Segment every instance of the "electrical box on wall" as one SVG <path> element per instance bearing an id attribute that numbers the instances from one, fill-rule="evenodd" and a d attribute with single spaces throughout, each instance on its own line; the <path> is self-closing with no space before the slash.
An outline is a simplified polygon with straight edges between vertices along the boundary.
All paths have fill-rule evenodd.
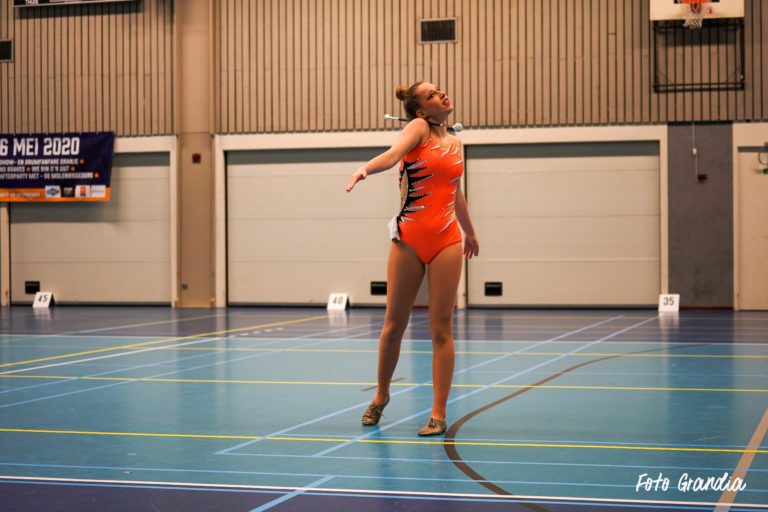
<path id="1" fill-rule="evenodd" d="M 419 43 L 441 43 L 456 42 L 457 38 L 456 33 L 456 18 L 449 18 L 447 19 L 431 19 L 421 20 L 420 25 L 420 34 Z"/>
<path id="2" fill-rule="evenodd" d="M 13 62 L 13 42 L 10 40 L 0 40 L 0 62 Z"/>

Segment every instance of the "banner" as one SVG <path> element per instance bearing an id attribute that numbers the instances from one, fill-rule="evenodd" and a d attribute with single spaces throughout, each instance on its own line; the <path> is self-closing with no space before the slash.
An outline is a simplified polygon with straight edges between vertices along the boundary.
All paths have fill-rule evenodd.
<path id="1" fill-rule="evenodd" d="M 78 4 L 83 5 L 101 3 L 132 2 L 136 2 L 139 0 L 14 0 L 14 7 L 33 7 L 56 6 L 66 4 Z"/>
<path id="2" fill-rule="evenodd" d="M 0 135 L 0 202 L 44 201 L 49 202 L 95 201 L 108 201 L 110 196 L 110 183 L 114 145 L 114 132 L 99 133 L 31 134 Z"/>

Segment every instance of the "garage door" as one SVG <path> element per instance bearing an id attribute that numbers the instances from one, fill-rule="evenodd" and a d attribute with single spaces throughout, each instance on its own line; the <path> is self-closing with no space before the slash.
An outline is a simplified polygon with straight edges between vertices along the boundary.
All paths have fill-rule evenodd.
<path id="1" fill-rule="evenodd" d="M 43 290 L 53 290 L 58 301 L 68 303 L 171 303 L 170 232 L 170 178 L 169 155 L 165 153 L 146 154 L 116 154 L 113 163 L 111 200 L 106 203 L 12 203 L 10 210 L 11 252 L 11 294 L 13 302 L 31 302 L 34 297 L 25 293 L 25 281 L 39 281 Z"/>
<path id="2" fill-rule="evenodd" d="M 481 242 L 481 257 L 470 261 L 468 267 L 468 301 L 470 305 L 571 306 L 630 306 L 655 304 L 660 290 L 660 236 L 659 145 L 654 142 L 612 142 L 608 143 L 578 143 L 471 146 L 467 148 L 467 197 Z"/>
<path id="3" fill-rule="evenodd" d="M 764 171 L 766 166 L 758 160 L 758 155 L 767 153 L 763 147 L 740 147 L 736 164 L 736 170 L 739 174 L 737 183 L 739 226 L 736 238 L 738 259 L 738 308 L 745 310 L 768 310 L 768 226 L 765 221 L 768 217 L 768 177 Z"/>
<path id="4" fill-rule="evenodd" d="M 385 304 L 385 297 L 374 284 L 386 281 L 386 260 L 389 243 L 386 224 L 399 207 L 399 194 L 396 174 L 393 170 L 369 177 L 348 194 L 343 190 L 350 175 L 363 163 L 383 150 L 379 148 L 242 151 L 227 153 L 227 249 L 228 303 L 233 304 L 324 304 L 332 292 L 348 292 L 354 305 Z"/>

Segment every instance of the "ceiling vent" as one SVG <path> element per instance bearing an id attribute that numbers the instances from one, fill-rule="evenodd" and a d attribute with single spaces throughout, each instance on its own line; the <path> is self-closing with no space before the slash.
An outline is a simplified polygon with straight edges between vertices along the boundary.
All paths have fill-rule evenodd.
<path id="1" fill-rule="evenodd" d="M 437 19 L 421 20 L 420 24 L 421 30 L 421 34 L 420 43 L 439 43 L 456 42 L 456 18 L 449 18 L 447 19 Z"/>

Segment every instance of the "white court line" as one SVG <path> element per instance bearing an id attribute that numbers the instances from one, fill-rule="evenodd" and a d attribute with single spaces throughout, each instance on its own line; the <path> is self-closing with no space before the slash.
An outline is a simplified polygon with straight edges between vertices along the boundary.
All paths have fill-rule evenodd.
<path id="1" fill-rule="evenodd" d="M 517 495 L 513 496 L 490 494 L 426 492 L 329 488 L 318 488 L 307 491 L 304 487 L 286 486 L 239 485 L 235 484 L 171 482 L 132 480 L 85 479 L 38 477 L 10 476 L 0 475 L 0 480 L 8 480 L 30 482 L 56 482 L 78 484 L 105 484 L 135 486 L 139 485 L 164 487 L 165 486 L 175 486 L 195 488 L 256 490 L 290 492 L 301 490 L 313 493 L 328 493 L 357 494 L 389 496 L 405 496 L 447 498 L 455 499 L 459 501 L 463 498 L 505 502 L 532 501 L 556 501 L 616 504 L 626 503 L 631 504 L 664 505 L 697 506 L 717 506 L 714 502 L 646 500 L 551 496 Z M 768 510 L 768 504 L 737 503 L 731 506 L 742 508 L 755 508 Z"/>
<path id="2" fill-rule="evenodd" d="M 156 378 L 197 369 L 226 364 L 238 361 L 282 353 L 290 349 L 284 349 L 271 352 L 263 352 L 238 358 L 195 367 L 183 368 L 130 381 L 124 381 L 114 384 L 109 384 L 92 388 L 55 395 L 50 395 L 30 400 L 0 405 L 0 409 L 32 402 L 56 398 L 103 389 L 116 386 L 145 381 L 149 379 Z M 371 325 L 363 325 L 330 330 L 317 333 L 312 333 L 294 338 L 294 341 L 305 339 L 320 335 L 342 331 L 348 331 L 362 328 L 370 329 Z M 132 369 L 152 367 L 161 365 L 169 361 L 161 361 L 163 362 L 136 366 L 132 368 L 121 369 L 89 375 L 85 377 L 104 375 L 127 371 Z M 318 339 L 307 345 L 302 345 L 297 348 L 321 345 L 330 341 L 325 339 Z M 198 343 L 221 340 L 226 338 L 218 337 L 210 338 L 182 344 Z M 54 385 L 72 381 L 68 379 L 50 383 L 50 385 Z M 271 341 L 258 345 L 263 346 L 279 343 L 279 341 Z M 166 347 L 155 347 L 147 350 L 161 349 Z M 29 389 L 39 385 L 23 388 L 17 390 Z M 73 361 L 60 364 L 69 364 L 77 361 Z M 117 355 L 126 355 L 130 353 L 114 354 Z M 192 356 L 196 358 L 203 356 Z"/>
<path id="3" fill-rule="evenodd" d="M 214 318 L 222 316 L 222 314 L 216 314 L 214 315 L 210 315 L 180 319 L 154 322 L 137 324 L 133 324 L 88 330 L 76 331 L 71 331 L 63 334 L 53 333 L 45 334 L 47 333 L 5 334 L 0 334 L 0 336 L 20 336 L 35 337 L 39 336 L 54 337 L 81 334 L 85 334 L 95 332 L 114 330 L 125 328 L 139 327 L 169 323 L 179 323 L 187 321 L 209 318 Z"/>
<path id="4" fill-rule="evenodd" d="M 226 338 L 217 336 L 213 338 L 206 338 L 189 342 L 182 343 L 149 348 L 88 358 L 45 365 L 2 372 L 0 372 L 0 375 L 5 375 L 36 370 L 98 360 L 129 355 L 158 350 L 166 350 L 170 348 L 176 348 L 198 343 L 221 340 Z M 291 339 L 303 339 L 314 336 L 342 331 L 346 331 L 364 327 L 369 329 L 371 325 L 363 325 L 330 330 L 319 333 L 315 333 L 298 337 L 290 338 Z M 256 341 L 263 341 L 261 338 Z"/>
<path id="5" fill-rule="evenodd" d="M 449 405 L 487 390 L 515 378 L 562 359 L 577 352 L 641 325 L 657 319 L 659 316 L 654 316 L 613 333 L 609 335 L 576 348 L 569 352 L 547 360 L 536 365 L 514 373 L 511 375 L 480 388 L 448 400 L 447 404 Z M 432 406 L 417 412 L 400 420 L 377 429 L 366 434 L 354 437 L 351 440 L 313 454 L 314 457 L 321 457 L 327 454 L 351 445 L 363 439 L 374 437 L 384 431 L 423 415 L 431 412 Z M 624 317 L 621 315 L 598 324 L 600 325 Z M 528 348 L 524 348 L 517 352 L 522 352 Z M 479 364 L 469 368 L 474 368 L 483 364 Z M 579 330 L 582 331 L 588 329 L 588 327 Z M 508 355 L 501 357 L 504 358 L 508 357 Z M 562 336 L 567 336 L 571 333 Z"/>
<path id="6" fill-rule="evenodd" d="M 768 348 L 768 344 L 764 343 L 728 342 L 699 342 L 696 340 L 688 341 L 665 342 L 653 341 L 619 341 L 607 342 L 606 345 L 662 345 L 672 347 L 689 344 L 700 344 L 708 346 L 731 346 L 735 347 L 748 346 L 756 346 Z M 486 343 L 515 345 L 516 344 L 530 344 L 539 343 L 547 340 L 513 340 L 495 339 L 491 340 L 481 339 L 455 339 L 454 344 L 477 344 Z M 431 343 L 432 339 L 403 339 L 403 343 Z M 561 341 L 553 344 L 558 345 L 566 345 L 570 344 L 577 345 L 584 343 L 584 341 Z M 378 342 L 378 338 L 356 338 L 355 341 L 370 342 Z"/>
<path id="7" fill-rule="evenodd" d="M 101 339 L 99 338 L 114 339 L 119 339 L 123 338 L 130 339 L 144 339 L 142 338 L 150 339 L 159 337 L 157 336 L 148 336 L 150 335 L 142 336 L 120 335 L 88 336 L 86 337 L 73 334 L 60 334 L 52 333 L 48 334 L 42 333 L 38 335 L 26 334 L 0 334 L 0 337 L 4 336 L 23 337 L 21 336 L 32 337 L 41 337 L 72 338 Z M 18 341 L 16 340 L 6 340 L 9 341 Z"/>
<path id="8" fill-rule="evenodd" d="M 215 338 L 209 338 L 171 345 L 143 349 L 106 355 L 99 356 L 88 358 L 45 365 L 2 372 L 0 372 L 0 375 L 5 375 L 36 370 L 86 362 L 130 355 L 159 350 L 165 350 L 171 348 L 176 348 L 199 343 L 204 343 L 217 340 L 222 338 L 217 337 Z"/>
<path id="9" fill-rule="evenodd" d="M 292 431 L 348 412 L 355 409 L 368 405 L 369 401 L 355 404 L 351 406 L 305 422 L 291 426 L 269 434 L 255 440 L 251 440 L 226 448 L 214 453 L 217 455 L 225 455 L 250 445 L 258 443 L 267 438 L 285 434 Z M 514 352 L 496 357 L 475 365 L 454 372 L 454 376 L 464 373 L 468 371 L 497 361 L 503 359 L 527 349 L 562 338 L 617 319 L 622 318 L 622 314 L 609 319 L 601 321 L 561 335 L 555 338 L 543 341 L 535 345 L 528 347 L 524 347 Z M 391 393 L 392 397 L 418 389 L 430 383 L 431 379 L 422 383 Z"/>
<path id="10" fill-rule="evenodd" d="M 295 490 L 260 506 L 250 511 L 251 512 L 263 512 L 280 504 L 304 493 L 307 491 L 312 490 L 325 483 L 334 479 L 334 475 L 328 475 L 313 482 L 304 487 Z"/>
<path id="11" fill-rule="evenodd" d="M 0 334 L 0 337 L 5 336 L 12 336 L 19 338 L 6 341 L 17 342 L 42 337 L 51 338 L 69 336 L 73 336 L 77 334 L 86 334 L 96 332 L 115 330 L 119 329 L 173 323 L 210 318 L 216 318 L 222 316 L 222 314 L 216 314 L 177 320 L 171 320 L 156 322 L 118 326 L 105 328 L 77 331 L 72 331 L 62 334 L 55 333 L 21 334 Z M 151 336 L 124 336 L 128 338 L 155 338 Z"/>
<path id="12" fill-rule="evenodd" d="M 196 320 L 210 318 L 215 318 L 227 315 L 225 311 L 224 313 L 209 315 L 179 319 L 161 321 L 126 325 L 105 328 L 91 329 L 90 330 L 74 331 L 66 334 L 83 334 L 121 329 L 126 328 L 140 327 L 165 324 L 170 323 L 179 323 Z"/>
<path id="13" fill-rule="evenodd" d="M 768 348 L 768 343 L 722 342 L 700 342 L 694 339 L 688 342 L 682 341 L 677 342 L 641 341 L 622 341 L 606 342 L 605 345 L 615 346 L 632 345 L 667 346 L 672 348 L 682 345 L 694 344 L 707 346 L 758 347 Z M 542 340 L 511 340 L 455 339 L 454 344 L 467 344 L 474 345 L 483 343 L 505 345 L 528 345 L 542 342 Z M 241 341 L 245 342 L 252 341 L 291 341 L 297 337 L 258 337 L 245 333 L 239 335 L 235 338 L 222 338 L 222 341 Z M 133 339 L 137 340 L 157 338 L 159 336 L 124 336 L 107 335 L 103 336 L 88 336 L 87 339 Z M 331 341 L 347 341 L 378 343 L 379 338 L 359 338 L 355 336 L 327 340 Z M 402 339 L 403 344 L 432 344 L 432 339 Z M 555 345 L 581 345 L 583 341 L 563 341 L 555 343 Z M 83 338 L 82 336 L 68 335 L 40 335 L 61 338 Z M 47 347 L 41 344 L 36 344 L 36 347 L 45 348 L 58 348 L 58 345 Z M 768 351 L 766 354 L 752 354 L 748 353 L 740 355 L 768 355 Z M 86 349 L 95 347 L 82 346 L 81 348 Z M 9 340 L 11 343 L 24 340 Z M 369 326 L 356 326 L 353 328 L 360 328 Z M 729 354 L 715 354 L 710 355 L 729 355 Z"/>

